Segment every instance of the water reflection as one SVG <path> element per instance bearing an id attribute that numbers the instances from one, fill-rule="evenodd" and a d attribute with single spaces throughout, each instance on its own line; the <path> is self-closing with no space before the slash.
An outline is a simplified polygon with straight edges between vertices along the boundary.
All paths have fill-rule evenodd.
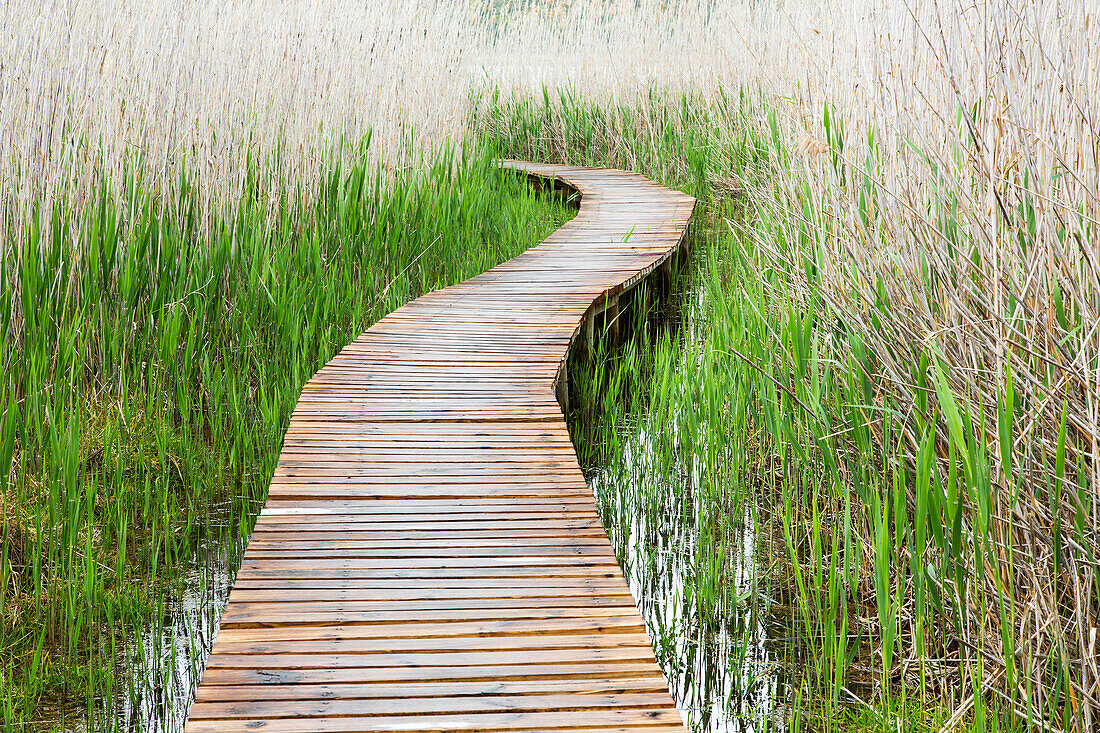
<path id="1" fill-rule="evenodd" d="M 770 543 L 757 536 L 757 516 L 754 502 L 741 474 L 722 470 L 728 456 L 696 455 L 709 443 L 675 435 L 681 420 L 623 406 L 626 414 L 602 415 L 576 411 L 572 428 L 577 445 L 586 440 L 610 441 L 610 449 L 580 451 L 591 464 L 584 467 L 604 522 L 685 721 L 692 731 L 751 733 L 787 730 L 792 690 L 788 677 L 790 617 L 787 607 L 770 597 L 765 579 L 771 573 Z M 706 294 L 682 277 L 661 311 L 649 317 L 649 331 L 685 343 L 698 343 L 705 333 Z"/>
<path id="2" fill-rule="evenodd" d="M 127 654 L 126 686 L 117 691 L 111 710 L 104 711 L 109 717 L 109 728 L 125 731 L 183 731 L 188 711 L 218 629 L 221 615 L 227 603 L 234 570 L 239 564 L 244 545 L 233 535 L 241 507 L 234 511 L 229 501 L 211 506 L 208 531 L 184 566 L 174 592 L 166 600 L 163 616 L 160 622 L 133 639 Z"/>
<path id="3" fill-rule="evenodd" d="M 739 533 L 729 538 L 724 555 L 710 559 L 711 549 L 700 545 L 689 490 L 662 492 L 663 496 L 685 496 L 689 498 L 655 515 L 638 507 L 641 503 L 651 501 L 655 494 L 623 480 L 623 474 L 607 467 L 595 467 L 588 471 L 589 483 L 598 498 L 605 525 L 647 626 L 657 654 L 686 722 L 693 731 L 752 733 L 786 729 L 788 686 L 782 662 L 785 653 L 779 641 L 786 636 L 788 625 L 784 607 L 776 607 L 757 586 L 757 580 L 767 569 L 758 566 L 758 544 L 751 510 L 745 509 L 736 523 Z M 624 463 L 646 452 L 646 429 L 627 423 L 622 429 L 634 432 Z M 711 584 L 714 576 L 722 584 L 715 599 L 707 598 L 701 588 Z M 715 560 L 726 563 L 704 578 L 706 564 Z"/>

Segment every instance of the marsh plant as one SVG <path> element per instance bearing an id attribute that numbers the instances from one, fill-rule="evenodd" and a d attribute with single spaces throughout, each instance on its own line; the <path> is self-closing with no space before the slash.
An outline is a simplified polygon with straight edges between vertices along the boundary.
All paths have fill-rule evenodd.
<path id="1" fill-rule="evenodd" d="M 101 659 L 164 606 L 156 582 L 196 545 L 210 501 L 229 502 L 233 538 L 246 533 L 298 384 L 374 318 L 417 293 L 474 273 L 528 245 L 564 214 L 493 174 L 489 155 L 633 168 L 701 200 L 691 336 L 638 343 L 601 384 L 637 409 L 599 407 L 605 509 L 627 454 L 680 478 L 628 502 L 608 524 L 660 511 L 690 523 L 692 619 L 734 618 L 742 588 L 725 569 L 739 537 L 765 542 L 755 568 L 769 600 L 754 618 L 792 618 L 805 642 L 787 670 L 788 725 L 904 727 L 916 719 L 950 727 L 1083 731 L 1100 726 L 1100 519 L 1098 515 L 1100 114 L 1096 5 L 1088 2 L 640 0 L 546 3 L 286 3 L 12 2 L 1 4 L 0 115 L 0 360 L 0 457 L 4 526 L 0 579 L 3 705 L 10 722 L 49 689 L 70 689 L 84 702 L 108 685 Z"/>
<path id="2" fill-rule="evenodd" d="M 266 493 L 288 418 L 302 385 L 328 359 L 377 319 L 418 294 L 470 277 L 536 243 L 572 212 L 564 203 L 536 197 L 521 180 L 497 170 L 487 149 L 440 150 L 431 162 L 386 185 L 372 163 L 328 171 L 324 195 L 304 203 L 285 190 L 277 208 L 258 192 L 246 196 L 210 237 L 202 234 L 186 179 L 170 203 L 149 192 L 135 172 L 121 207 L 105 189 L 96 208 L 80 218 L 58 201 L 44 217 L 53 233 L 44 237 L 35 218 L 11 246 L 5 265 L 11 278 L 0 281 L 0 320 L 9 331 L 0 354 L 4 377 L 0 387 L 0 460 L 11 469 L 0 473 L 4 509 L 0 583 L 1 706 L 7 723 L 24 719 L 46 695 L 67 697 L 92 711 L 93 703 L 124 683 L 135 634 L 162 617 L 165 600 L 191 591 L 179 577 L 200 548 L 228 547 L 211 561 L 231 564 Z"/>
<path id="3" fill-rule="evenodd" d="M 903 209 L 911 219 L 885 219 L 869 202 L 891 196 L 872 172 L 875 156 L 854 168 L 828 145 L 810 162 L 784 145 L 774 110 L 759 95 L 650 101 L 643 105 L 595 105 L 568 94 L 533 101 L 481 98 L 481 130 L 518 157 L 635 167 L 701 197 L 696 268 L 702 307 L 694 309 L 689 338 L 657 340 L 646 360 L 635 357 L 646 348 L 631 343 L 624 356 L 591 368 L 590 381 L 607 429 L 594 437 L 620 493 L 633 482 L 657 493 L 615 521 L 661 510 L 686 538 L 676 551 L 694 557 L 685 592 L 720 609 L 735 603 L 744 586 L 735 581 L 745 514 L 778 576 L 768 592 L 791 607 L 802 681 L 791 725 L 808 718 L 814 730 L 857 722 L 893 728 L 894 722 L 1086 731 L 1092 720 L 1098 543 L 1091 428 L 1071 421 L 1074 399 L 1088 405 L 1093 329 L 1063 292 L 1062 276 L 1087 291 L 1089 278 L 1066 274 L 1070 262 L 1087 271 L 1091 212 L 1073 218 L 1078 243 L 1047 258 L 1032 257 L 1040 239 L 1032 215 L 998 222 L 994 241 L 959 225 L 963 203 L 957 198 L 949 224 L 937 199 Z M 986 247 L 1019 267 L 998 284 L 1012 291 L 1010 319 L 979 294 L 990 287 Z M 981 317 L 1017 328 L 1003 349 L 969 329 Z M 655 553 L 667 537 L 634 530 L 632 555 Z M 1039 290 L 1030 278 L 1045 278 L 1050 291 L 1044 317 L 1033 311 Z M 669 475 L 682 474 L 680 505 L 669 513 Z M 835 109 L 821 110 L 826 130 L 844 127 Z M 856 211 L 848 218 L 837 211 L 849 191 Z M 1022 328 L 1058 339 L 1023 342 Z M 1017 190 L 1013 211 L 1024 211 L 1031 195 Z M 918 318 L 903 297 L 923 302 Z M 632 444 L 650 445 L 643 461 Z M 606 395 L 626 396 L 630 410 Z M 1058 278 L 1041 267 L 1055 261 Z"/>

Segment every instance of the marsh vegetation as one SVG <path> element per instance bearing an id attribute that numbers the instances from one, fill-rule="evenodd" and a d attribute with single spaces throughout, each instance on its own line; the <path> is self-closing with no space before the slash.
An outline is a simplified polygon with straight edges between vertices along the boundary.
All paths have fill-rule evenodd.
<path id="1" fill-rule="evenodd" d="M 4 542 L 0 558 L 0 700 L 7 728 L 45 718 L 46 700 L 65 700 L 66 716 L 99 724 L 133 703 L 134 654 L 174 622 L 172 599 L 203 599 L 216 609 L 220 576 L 195 568 L 230 566 L 263 497 L 289 410 L 312 371 L 378 317 L 419 293 L 472 275 L 536 242 L 570 211 L 494 171 L 493 156 L 631 168 L 700 198 L 679 314 L 664 323 L 641 321 L 627 342 L 575 355 L 573 436 L 684 710 L 702 728 L 1084 731 L 1100 726 L 1100 493 L 1100 261 L 1100 102 L 1096 8 L 1073 2 L 705 2 L 433 3 L 409 0 L 350 9 L 337 0 L 302 6 L 202 3 L 187 11 L 160 2 L 13 3 L 0 6 L 0 122 L 0 486 Z M 163 648 L 145 658 L 182 659 Z"/>
<path id="2" fill-rule="evenodd" d="M 199 234 L 186 189 L 168 212 L 136 182 L 121 208 L 107 194 L 89 222 L 74 222 L 61 204 L 51 213 L 48 246 L 36 232 L 9 255 L 15 278 L 0 286 L 4 323 L 19 318 L 18 336 L 4 341 L 2 457 L 14 475 L 4 475 L 4 570 L 0 606 L 5 720 L 31 719 L 42 700 L 53 699 L 64 714 L 97 717 L 119 702 L 128 708 L 146 676 L 126 673 L 155 663 L 164 650 L 141 648 L 165 622 L 165 605 L 196 594 L 195 583 L 210 585 L 235 561 L 267 490 L 287 421 L 302 384 L 344 345 L 379 318 L 414 296 L 472 276 L 532 246 L 573 213 L 564 203 L 534 195 L 524 183 L 497 170 L 485 150 L 439 154 L 430 167 L 385 185 L 363 167 L 333 171 L 324 197 L 271 212 L 261 199 L 246 198 L 210 239 Z M 79 226 L 85 249 L 73 249 L 67 231 Z"/>

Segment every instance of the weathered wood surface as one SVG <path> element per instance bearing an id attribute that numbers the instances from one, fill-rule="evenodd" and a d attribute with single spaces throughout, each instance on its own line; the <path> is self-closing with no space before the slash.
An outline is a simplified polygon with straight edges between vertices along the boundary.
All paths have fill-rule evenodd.
<path id="1" fill-rule="evenodd" d="M 508 162 L 507 166 L 567 183 L 582 194 L 579 214 L 531 250 L 477 277 L 418 298 L 376 323 L 307 382 L 291 419 L 267 503 L 257 520 L 190 715 L 186 731 L 524 731 L 584 729 L 591 731 L 683 731 L 682 724 L 581 472 L 555 394 L 556 378 L 582 323 L 672 255 L 682 242 L 695 200 L 630 172 Z"/>

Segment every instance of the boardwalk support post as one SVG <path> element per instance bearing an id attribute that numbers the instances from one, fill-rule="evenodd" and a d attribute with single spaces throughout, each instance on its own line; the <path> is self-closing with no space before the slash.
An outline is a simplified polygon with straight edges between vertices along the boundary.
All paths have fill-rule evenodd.
<path id="1" fill-rule="evenodd" d="M 557 401 L 561 407 L 563 415 L 568 416 L 570 408 L 569 399 L 568 363 L 568 359 L 563 359 L 559 367 L 558 374 L 555 380 L 554 388 Z"/>

